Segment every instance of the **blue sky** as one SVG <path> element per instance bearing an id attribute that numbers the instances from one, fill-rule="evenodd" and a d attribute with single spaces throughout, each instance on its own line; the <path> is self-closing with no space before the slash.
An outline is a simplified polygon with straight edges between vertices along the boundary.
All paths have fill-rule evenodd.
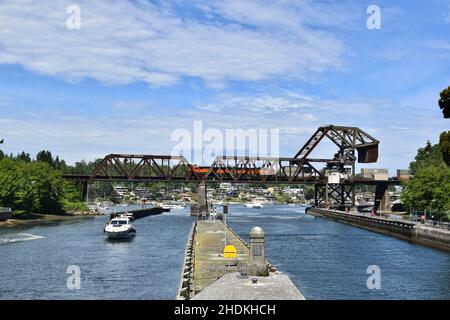
<path id="1" fill-rule="evenodd" d="M 428 140 L 436 143 L 440 132 L 450 127 L 437 106 L 438 93 L 450 84 L 450 2 L 441 0 L 427 1 L 289 1 L 237 1 L 176 1 L 117 0 L 109 1 L 0 0 L 0 136 L 7 140 L 2 150 L 15 153 L 25 150 L 33 154 L 42 149 L 48 149 L 72 163 L 81 159 L 92 160 L 110 153 L 150 153 L 169 154 L 176 142 L 171 141 L 171 133 L 180 128 L 193 130 L 193 120 L 202 120 L 205 128 L 228 129 L 280 129 L 280 155 L 293 156 L 318 126 L 329 124 L 359 126 L 381 141 L 379 162 L 374 167 L 399 168 L 406 168 L 418 149 Z M 367 7 L 374 4 L 381 8 L 381 30 L 370 30 L 366 27 Z M 73 30 L 66 28 L 67 7 L 75 3 L 81 10 L 81 28 Z M 335 152 L 323 149 L 316 156 L 329 156 Z"/>

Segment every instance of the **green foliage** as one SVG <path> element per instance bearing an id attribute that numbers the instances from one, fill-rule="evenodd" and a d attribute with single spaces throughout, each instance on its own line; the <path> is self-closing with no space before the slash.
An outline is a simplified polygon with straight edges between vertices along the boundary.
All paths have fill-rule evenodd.
<path id="1" fill-rule="evenodd" d="M 445 131 L 441 133 L 439 142 L 439 146 L 442 153 L 443 159 L 446 163 L 446 164 L 450 166 L 450 131 L 445 132 Z"/>
<path id="2" fill-rule="evenodd" d="M 36 161 L 40 162 L 44 162 L 50 165 L 51 167 L 53 164 L 53 157 L 50 151 L 43 150 L 43 151 L 38 152 L 38 154 L 36 156 Z"/>
<path id="3" fill-rule="evenodd" d="M 436 210 L 442 213 L 450 209 L 450 169 L 446 164 L 442 163 L 439 166 L 431 165 L 427 167 L 421 167 L 416 173 L 413 179 L 405 183 L 404 191 L 402 194 L 402 201 L 408 209 L 419 209 Z"/>
<path id="4" fill-rule="evenodd" d="M 0 205 L 10 207 L 15 211 L 31 213 L 50 213 L 57 214 L 62 213 L 76 206 L 80 206 L 80 195 L 77 189 L 71 184 L 62 178 L 60 172 L 56 170 L 49 164 L 45 162 L 29 162 L 17 160 L 6 157 L 0 160 Z"/>
<path id="5" fill-rule="evenodd" d="M 314 198 L 315 196 L 315 192 L 314 187 L 310 186 L 305 186 L 304 189 L 304 196 L 306 200 L 310 200 Z"/>
<path id="6" fill-rule="evenodd" d="M 450 118 L 450 85 L 449 87 L 443 90 L 440 94 L 440 98 L 438 103 L 443 113 L 445 119 L 446 118 Z"/>
<path id="7" fill-rule="evenodd" d="M 24 161 L 27 162 L 31 162 L 31 157 L 29 153 L 21 152 L 23 153 L 17 154 L 19 155 L 15 158 L 18 160 Z"/>
<path id="8" fill-rule="evenodd" d="M 437 213 L 437 217 L 445 217 L 450 209 L 450 167 L 443 161 L 447 156 L 444 152 L 448 152 L 449 134 L 444 132 L 441 136 L 440 145 L 432 145 L 429 141 L 425 148 L 420 148 L 414 162 L 410 164 L 411 171 L 413 172 L 414 176 L 411 180 L 404 183 L 404 190 L 402 194 L 402 201 L 406 208 L 410 209 L 427 210 L 432 210 Z"/>
<path id="9" fill-rule="evenodd" d="M 282 194 L 276 193 L 274 196 L 277 202 L 280 203 L 287 203 L 292 202 L 289 197 L 288 195 L 284 194 Z"/>
<path id="10" fill-rule="evenodd" d="M 416 174 L 420 168 L 429 166 L 431 165 L 438 166 L 444 162 L 443 155 L 439 146 L 440 145 L 433 145 L 428 141 L 426 146 L 424 148 L 420 148 L 416 157 L 414 161 L 410 163 L 410 167 L 412 174 Z"/>

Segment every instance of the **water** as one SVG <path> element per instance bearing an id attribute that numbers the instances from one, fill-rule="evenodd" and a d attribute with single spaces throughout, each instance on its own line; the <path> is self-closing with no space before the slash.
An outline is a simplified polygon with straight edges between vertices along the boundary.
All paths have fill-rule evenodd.
<path id="1" fill-rule="evenodd" d="M 39 226 L 11 229 L 0 229 L 0 299 L 175 299 L 186 241 L 192 221 L 188 209 L 184 209 L 136 220 L 137 236 L 130 242 L 111 242 L 106 240 L 102 232 L 106 220 L 105 216 L 77 220 L 50 226 Z M 397 239 L 327 220 L 307 216 L 300 207 L 270 206 L 260 209 L 249 209 L 242 206 L 230 206 L 229 225 L 244 238 L 248 239 L 249 230 L 256 225 L 263 227 L 267 236 L 267 254 L 271 262 L 288 275 L 301 290 L 307 299 L 450 299 L 450 254 Z M 381 269 L 381 290 L 369 290 L 365 284 L 369 276 L 366 272 L 368 265 L 378 265 Z M 67 290 L 66 282 L 70 275 L 65 272 L 70 265 L 78 265 L 81 269 L 81 290 Z"/>
<path id="2" fill-rule="evenodd" d="M 247 240 L 250 229 L 257 224 L 266 231 L 266 250 L 269 260 L 282 271 L 288 274 L 307 299 L 450 299 L 450 254 L 445 252 L 414 244 L 387 236 L 328 220 L 305 215 L 303 209 L 298 207 L 269 206 L 259 210 L 255 209 L 239 208 L 239 212 L 232 212 L 228 219 L 229 225 Z M 375 264 L 381 268 L 381 290 L 371 290 L 367 289 L 367 267 Z"/>
<path id="3" fill-rule="evenodd" d="M 108 241 L 102 231 L 107 220 L 106 216 L 80 219 L 70 223 L 63 223 L 51 226 L 37 226 L 30 229 L 0 229 L 0 299 L 175 299 L 186 241 L 192 221 L 187 210 L 179 210 L 168 213 L 144 218 L 134 221 L 138 233 L 132 240 L 117 242 Z M 81 270 L 81 290 L 68 290 L 66 283 L 69 276 L 66 272 L 70 265 L 78 265 Z"/>

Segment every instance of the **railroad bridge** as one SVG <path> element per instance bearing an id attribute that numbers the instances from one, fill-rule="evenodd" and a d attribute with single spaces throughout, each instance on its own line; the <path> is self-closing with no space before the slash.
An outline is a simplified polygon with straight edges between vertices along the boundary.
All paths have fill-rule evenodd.
<path id="1" fill-rule="evenodd" d="M 315 206 L 334 207 L 355 206 L 355 185 L 375 185 L 375 211 L 384 207 L 389 185 L 401 183 L 398 179 L 378 180 L 356 176 L 355 169 L 355 163 L 375 163 L 378 158 L 379 141 L 360 128 L 354 127 L 329 125 L 320 127 L 316 131 L 293 157 L 218 156 L 210 166 L 201 166 L 191 165 L 183 156 L 159 155 L 112 154 L 106 156 L 97 166 L 90 175 L 62 175 L 66 179 L 84 183 L 84 194 L 87 195 L 89 185 L 96 181 L 165 182 L 198 183 L 198 213 L 207 210 L 206 195 L 206 184 L 227 182 L 236 183 L 277 184 L 313 184 L 315 188 Z M 323 140 L 329 140 L 336 145 L 337 151 L 327 158 L 311 158 L 310 155 Z"/>

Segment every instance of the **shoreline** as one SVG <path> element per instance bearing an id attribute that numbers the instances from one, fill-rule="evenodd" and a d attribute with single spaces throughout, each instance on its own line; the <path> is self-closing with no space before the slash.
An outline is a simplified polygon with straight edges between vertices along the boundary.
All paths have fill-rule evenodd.
<path id="1" fill-rule="evenodd" d="M 90 212 L 74 212 L 63 214 L 27 214 L 22 218 L 12 218 L 5 221 L 0 221 L 0 229 L 5 228 L 9 228 L 26 226 L 41 225 L 63 222 L 74 220 L 87 218 L 91 218 L 99 215 L 92 211 Z"/>

